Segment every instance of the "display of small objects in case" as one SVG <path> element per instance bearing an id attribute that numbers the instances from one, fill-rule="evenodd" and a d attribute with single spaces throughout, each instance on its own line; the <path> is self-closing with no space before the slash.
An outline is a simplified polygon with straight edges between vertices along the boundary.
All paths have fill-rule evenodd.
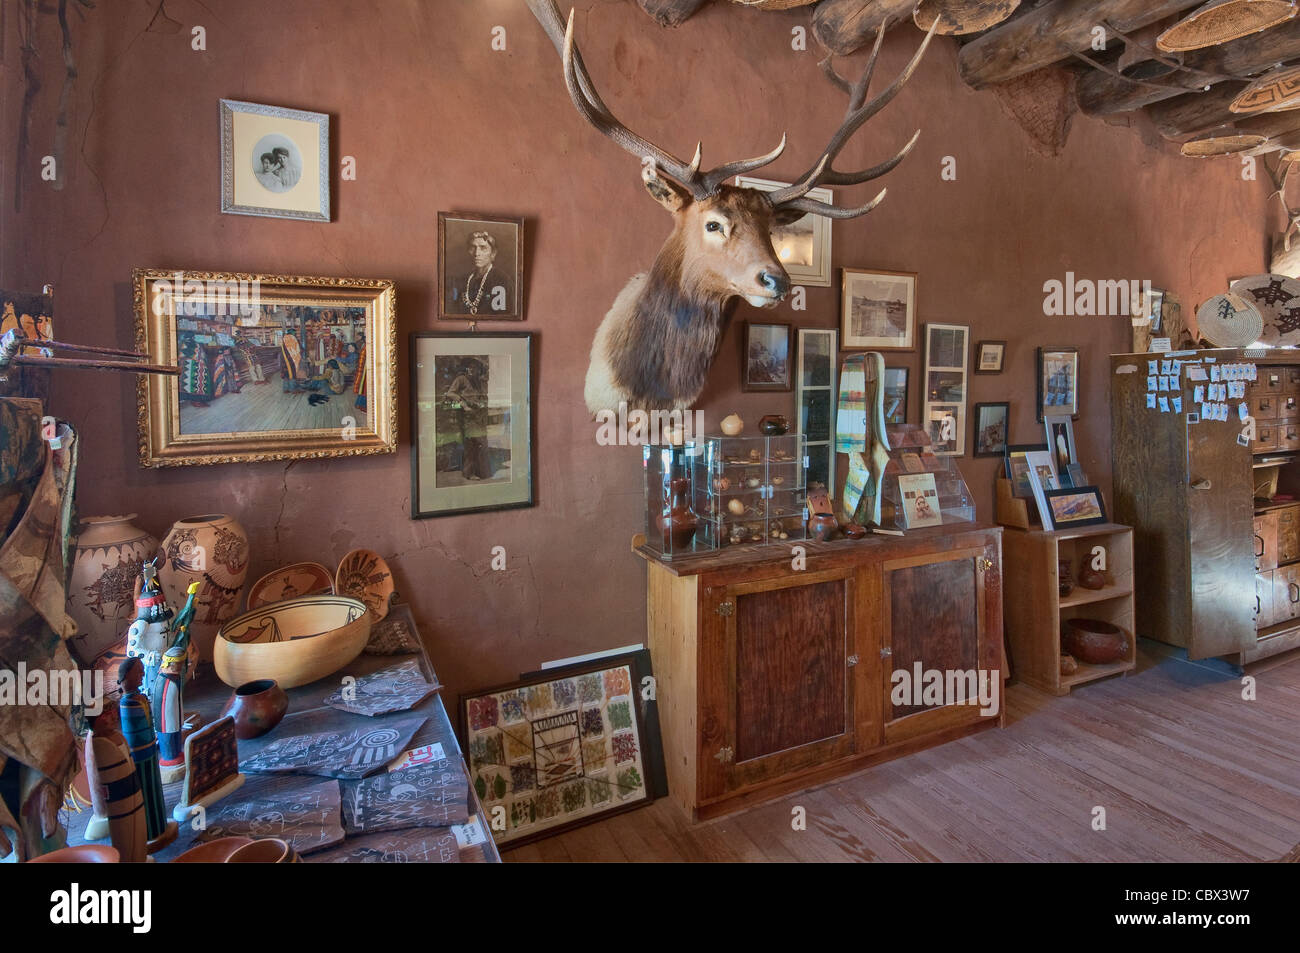
<path id="1" fill-rule="evenodd" d="M 645 447 L 646 544 L 667 559 L 687 553 L 713 551 L 727 546 L 775 543 L 806 538 L 805 515 L 807 457 L 805 437 L 796 434 L 770 437 L 706 437 L 677 446 L 653 445 Z"/>

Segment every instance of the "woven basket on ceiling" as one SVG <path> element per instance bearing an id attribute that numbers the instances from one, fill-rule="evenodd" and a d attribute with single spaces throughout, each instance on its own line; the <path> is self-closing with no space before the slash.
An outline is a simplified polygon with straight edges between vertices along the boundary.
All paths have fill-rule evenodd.
<path id="1" fill-rule="evenodd" d="M 766 10 L 782 10 L 811 5 L 819 0 L 731 0 L 735 3 Z"/>
<path id="2" fill-rule="evenodd" d="M 1292 0 L 1209 0 L 1159 36 L 1157 47 L 1163 52 L 1186 52 L 1228 42 L 1276 25 L 1296 16 L 1297 9 Z"/>

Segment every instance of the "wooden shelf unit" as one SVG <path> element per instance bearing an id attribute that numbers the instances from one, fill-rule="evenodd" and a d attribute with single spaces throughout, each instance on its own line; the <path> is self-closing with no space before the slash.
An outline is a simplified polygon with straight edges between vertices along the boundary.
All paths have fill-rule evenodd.
<path id="1" fill-rule="evenodd" d="M 1051 695 L 1066 695 L 1075 686 L 1132 670 L 1136 664 L 1136 652 L 1132 528 L 1111 523 L 1053 532 L 1007 529 L 1003 537 L 1006 584 L 1005 622 L 1013 672 L 1018 679 Z M 1129 657 L 1117 663 L 1094 665 L 1080 662 L 1077 672 L 1066 677 L 1060 673 L 1061 635 L 1067 618 L 1087 618 L 1108 621 L 1129 632 Z M 1094 546 L 1103 546 L 1107 552 L 1106 587 L 1092 591 L 1078 586 L 1079 570 L 1091 561 Z M 1066 598 L 1059 597 L 1059 561 L 1068 559 L 1075 588 Z"/>

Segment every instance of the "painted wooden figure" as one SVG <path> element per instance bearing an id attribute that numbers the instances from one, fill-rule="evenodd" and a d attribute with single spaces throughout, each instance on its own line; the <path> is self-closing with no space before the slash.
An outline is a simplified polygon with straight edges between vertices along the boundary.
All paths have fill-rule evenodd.
<path id="1" fill-rule="evenodd" d="M 141 690 L 145 664 L 137 657 L 127 657 L 119 667 L 119 686 L 122 692 L 119 704 L 122 732 L 135 767 L 144 804 L 147 826 L 148 848 L 151 853 L 171 842 L 175 838 L 177 830 L 175 822 L 168 820 L 164 799 L 158 759 L 158 745 L 148 699 Z"/>
<path id="2" fill-rule="evenodd" d="M 140 575 L 136 582 L 135 603 L 138 615 L 127 630 L 127 656 L 141 659 L 144 665 L 143 682 L 145 694 L 151 692 L 162 662 L 162 656 L 172 641 L 168 629 L 168 622 L 174 614 L 167 605 L 157 577 L 156 559 L 142 564 Z"/>
<path id="3" fill-rule="evenodd" d="M 117 850 L 121 863 L 141 863 L 147 860 L 146 841 L 147 825 L 137 770 L 117 731 L 104 726 L 100 719 L 90 737 L 95 773 L 92 781 L 102 802 L 112 846 Z"/>
<path id="4" fill-rule="evenodd" d="M 163 784 L 180 780 L 185 774 L 183 689 L 186 669 L 186 648 L 178 644 L 167 649 L 150 697 L 154 722 L 157 726 L 160 777 Z"/>

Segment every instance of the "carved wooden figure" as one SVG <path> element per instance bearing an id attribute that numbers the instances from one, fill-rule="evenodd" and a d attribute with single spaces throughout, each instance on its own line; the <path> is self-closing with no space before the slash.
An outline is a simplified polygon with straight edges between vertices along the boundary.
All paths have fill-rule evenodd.
<path id="1" fill-rule="evenodd" d="M 186 649 L 180 646 L 173 646 L 164 654 L 162 666 L 156 678 L 151 695 L 152 712 L 157 731 L 160 778 L 164 784 L 180 780 L 185 774 L 183 689 L 186 665 Z"/>
<path id="2" fill-rule="evenodd" d="M 147 824 L 144 805 L 135 764 L 123 744 L 121 735 L 98 727 L 92 734 L 91 743 L 97 780 L 93 781 L 103 804 L 112 846 L 118 851 L 121 863 L 143 863 L 147 858 L 146 844 Z"/>
<path id="3" fill-rule="evenodd" d="M 846 116 L 815 164 L 789 186 L 770 192 L 724 184 L 733 176 L 750 173 L 776 160 L 784 151 L 785 139 L 767 155 L 726 163 L 708 171 L 701 170 L 701 146 L 688 163 L 638 135 L 616 119 L 599 96 L 575 44 L 573 14 L 565 25 L 553 0 L 528 0 L 529 6 L 562 56 L 565 82 L 574 105 L 584 119 L 642 162 L 642 181 L 652 197 L 673 215 L 673 230 L 649 272 L 631 278 L 596 331 L 585 387 L 585 399 L 590 412 L 618 411 L 620 402 L 636 410 L 671 410 L 691 407 L 702 391 L 732 305 L 740 297 L 756 307 L 774 308 L 791 289 L 790 279 L 774 252 L 770 237 L 772 226 L 792 223 L 807 214 L 845 219 L 867 214 L 884 199 L 885 190 L 861 207 L 836 207 L 808 198 L 807 193 L 817 186 L 847 186 L 872 180 L 894 169 L 913 148 L 920 131 L 893 158 L 862 172 L 838 172 L 832 163 L 855 132 L 893 99 L 914 71 L 934 34 L 932 29 L 905 70 L 886 89 L 868 101 L 867 92 L 884 34 L 883 24 L 863 77 L 853 84 L 840 77 L 827 62 L 822 65 L 830 81 L 850 96 Z"/>
<path id="4" fill-rule="evenodd" d="M 147 824 L 148 848 L 151 853 L 167 845 L 177 836 L 177 825 L 167 817 L 158 760 L 158 745 L 148 700 L 140 689 L 144 674 L 144 666 L 139 658 L 128 657 L 119 666 L 119 683 L 122 693 L 119 705 L 123 735 L 135 766 Z"/>

